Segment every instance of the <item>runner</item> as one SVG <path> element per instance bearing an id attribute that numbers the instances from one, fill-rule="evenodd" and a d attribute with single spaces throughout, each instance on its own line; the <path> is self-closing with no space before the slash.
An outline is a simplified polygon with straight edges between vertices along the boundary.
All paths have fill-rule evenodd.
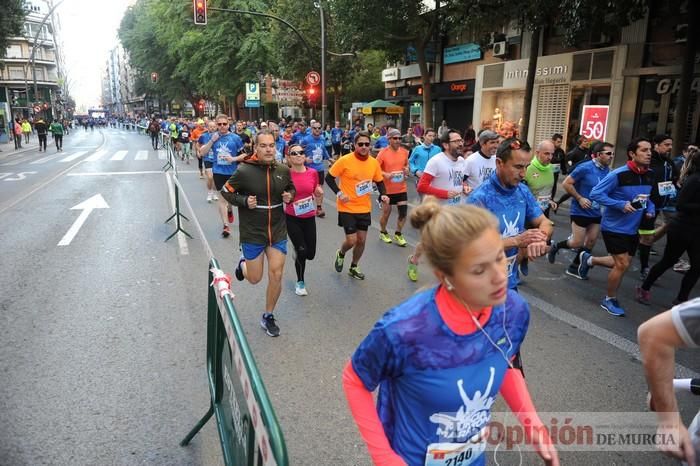
<path id="1" fill-rule="evenodd" d="M 200 180 L 204 178 L 204 172 L 203 159 L 199 155 L 199 140 L 202 134 L 206 133 L 205 123 L 203 119 L 198 119 L 195 127 L 191 133 L 191 139 L 195 154 L 198 160 L 198 167 L 200 176 Z"/>
<path id="2" fill-rule="evenodd" d="M 43 118 L 39 118 L 35 124 L 35 128 L 37 132 L 39 144 L 39 152 L 46 152 L 47 144 L 47 130 L 48 132 L 47 126 Z"/>
<path id="3" fill-rule="evenodd" d="M 335 121 L 335 126 L 331 129 L 331 133 L 332 153 L 333 151 L 332 157 L 335 158 L 339 157 L 341 154 L 341 150 L 342 138 L 344 131 L 340 125 L 340 121 Z"/>
<path id="4" fill-rule="evenodd" d="M 653 179 L 653 185 L 650 198 L 655 207 L 655 214 L 653 218 L 643 218 L 639 227 L 639 234 L 640 278 L 645 280 L 649 271 L 649 259 L 653 243 L 665 234 L 668 221 L 670 220 L 671 214 L 665 210 L 671 205 L 671 199 L 676 197 L 676 183 L 678 179 L 678 172 L 671 160 L 672 140 L 668 135 L 656 135 L 653 139 L 653 148 L 651 158 L 650 169 Z M 657 216 L 662 213 L 663 221 L 659 221 L 657 226 Z"/>
<path id="5" fill-rule="evenodd" d="M 554 151 L 554 144 L 549 140 L 543 140 L 538 144 L 535 152 L 535 156 L 526 171 L 524 182 L 529 188 L 544 213 L 545 217 L 549 218 L 550 209 L 556 209 L 556 205 L 552 199 L 552 192 L 554 181 L 554 172 L 551 162 Z"/>
<path id="6" fill-rule="evenodd" d="M 207 132 L 204 132 L 199 138 L 197 142 L 197 155 L 201 159 L 205 169 L 206 182 L 208 194 L 207 195 L 207 202 L 218 201 L 218 197 L 217 192 L 213 178 L 213 174 L 212 169 L 214 161 L 213 150 L 203 151 L 201 150 L 210 140 L 213 134 L 217 132 L 217 123 L 213 120 L 207 121 Z"/>
<path id="7" fill-rule="evenodd" d="M 190 131 L 188 127 L 186 121 L 182 126 L 179 132 L 178 137 L 178 142 L 181 148 L 181 160 L 185 161 L 188 165 L 190 162 L 190 151 L 191 147 L 190 140 Z"/>
<path id="8" fill-rule="evenodd" d="M 368 229 L 371 224 L 371 204 L 372 182 L 376 183 L 381 199 L 386 207 L 389 201 L 384 184 L 380 166 L 376 159 L 370 157 L 370 135 L 366 132 L 359 132 L 355 137 L 355 151 L 342 157 L 331 166 L 326 177 L 326 183 L 337 196 L 338 226 L 343 227 L 345 234 L 345 238 L 340 248 L 336 252 L 334 264 L 336 272 L 342 272 L 346 253 L 352 248 L 352 262 L 348 273 L 353 278 L 364 281 L 365 275 L 361 271 L 358 265 L 364 251 Z M 340 178 L 340 186 L 336 182 L 336 178 Z"/>
<path id="9" fill-rule="evenodd" d="M 152 118 L 147 129 L 151 139 L 152 148 L 155 150 L 158 150 L 158 141 L 160 137 L 160 133 L 161 127 L 156 119 Z"/>
<path id="10" fill-rule="evenodd" d="M 242 163 L 225 184 L 222 190 L 223 197 L 238 208 L 240 220 L 239 231 L 242 254 L 235 271 L 236 278 L 240 281 L 246 280 L 253 285 L 259 283 L 263 276 L 265 258 L 268 266 L 268 279 L 265 308 L 260 324 L 270 337 L 279 337 L 280 331 L 273 314 L 281 292 L 281 285 L 287 250 L 287 231 L 284 204 L 288 204 L 295 196 L 295 190 L 288 167 L 275 161 L 276 146 L 274 137 L 269 130 L 261 130 L 256 133 L 255 140 L 256 152 Z"/>
<path id="11" fill-rule="evenodd" d="M 574 278 L 585 279 L 579 274 L 580 260 L 580 253 L 584 251 L 591 253 L 596 243 L 600 231 L 601 213 L 600 205 L 596 202 L 591 201 L 590 196 L 591 191 L 610 171 L 609 167 L 614 157 L 614 148 L 612 144 L 605 142 L 600 142 L 593 149 L 592 160 L 579 164 L 563 182 L 562 187 L 574 200 L 571 205 L 570 217 L 571 223 L 571 234 L 568 239 L 552 244 L 547 256 L 550 264 L 554 264 L 557 252 L 562 249 L 579 249 L 572 263 L 568 266 L 566 273 Z M 612 267 L 611 258 L 605 266 Z"/>
<path id="12" fill-rule="evenodd" d="M 317 172 L 313 169 L 305 166 L 305 155 L 301 145 L 294 145 L 289 148 L 287 159 L 291 168 L 291 179 L 296 190 L 295 196 L 292 202 L 285 207 L 287 229 L 288 235 L 295 249 L 295 268 L 297 276 L 297 281 L 295 287 L 295 293 L 299 296 L 307 296 L 308 292 L 305 285 L 305 273 L 306 261 L 314 259 L 316 252 L 316 243 L 317 239 L 315 217 L 316 210 L 314 198 L 323 196 L 323 188 L 319 185 Z"/>
<path id="13" fill-rule="evenodd" d="M 435 138 L 435 132 L 432 128 L 428 128 L 425 132 L 423 143 L 415 147 L 409 158 L 409 165 L 411 174 L 416 177 L 416 185 L 421 177 L 429 160 L 434 156 L 442 151 L 440 146 L 432 144 Z"/>
<path id="14" fill-rule="evenodd" d="M 466 169 L 467 183 L 472 189 L 476 189 L 494 173 L 496 169 L 496 159 L 495 155 L 498 144 L 499 135 L 492 131 L 486 130 L 479 133 L 479 150 L 469 155 L 466 159 Z"/>
<path id="15" fill-rule="evenodd" d="M 458 131 L 450 130 L 443 133 L 441 144 L 443 151 L 429 159 L 417 187 L 419 194 L 424 195 L 430 194 L 440 199 L 446 204 L 463 204 L 464 196 L 470 193 L 472 189 L 464 182 L 464 176 L 466 169 L 466 165 L 462 156 L 463 150 L 463 140 Z M 410 280 L 414 282 L 418 280 L 418 265 L 422 252 L 422 246 L 420 242 L 416 245 L 415 253 L 408 258 L 407 275 Z"/>
<path id="16" fill-rule="evenodd" d="M 552 232 L 552 224 L 544 215 L 538 203 L 528 188 L 522 182 L 532 157 L 528 143 L 515 138 L 508 138 L 501 143 L 496 152 L 496 172 L 467 198 L 467 202 L 485 208 L 495 214 L 498 219 L 504 248 L 508 261 L 508 288 L 516 291 L 519 283 L 519 268 L 515 266 L 521 249 L 523 257 L 530 261 L 547 253 L 547 242 Z"/>
<path id="17" fill-rule="evenodd" d="M 558 456 L 535 409 L 516 356 L 529 326 L 529 307 L 521 297 L 507 288 L 506 261 L 496 219 L 483 209 L 464 205 L 449 207 L 440 204 L 430 196 L 411 213 L 411 225 L 421 230 L 421 240 L 439 285 L 416 294 L 384 314 L 354 353 L 343 372 L 343 385 L 353 417 L 367 446 L 374 465 L 484 465 L 487 427 L 491 416 L 491 408 L 499 392 L 522 424 L 527 426 L 528 439 L 548 464 L 559 465 Z M 379 387 L 376 406 L 371 393 Z"/>
<path id="18" fill-rule="evenodd" d="M 57 151 L 62 151 L 62 147 L 64 130 L 63 126 L 59 120 L 54 120 L 49 127 L 49 131 L 53 134 Z"/>
<path id="19" fill-rule="evenodd" d="M 391 244 L 392 240 L 387 231 L 387 224 L 392 211 L 392 205 L 397 206 L 398 216 L 393 242 L 403 248 L 408 243 L 401 233 L 407 216 L 408 205 L 406 178 L 409 172 L 408 163 L 408 151 L 401 146 L 401 135 L 399 130 L 393 128 L 387 131 L 387 136 L 390 145 L 379 152 L 377 159 L 381 168 L 389 200 L 389 204 L 383 208 L 380 220 L 380 238 L 384 243 Z"/>
<path id="20" fill-rule="evenodd" d="M 687 159 L 683 165 L 679 182 L 681 186 L 677 199 L 676 208 L 676 214 L 671 218 L 664 253 L 662 259 L 652 267 L 642 285 L 637 287 L 636 292 L 637 301 L 643 304 L 650 304 L 650 290 L 654 283 L 665 271 L 674 266 L 683 253 L 687 251 L 690 262 L 690 267 L 683 277 L 679 291 L 676 298 L 673 302 L 674 305 L 687 301 L 690 293 L 700 277 L 700 244 L 697 239 L 700 235 L 700 151 L 696 148 L 692 148 L 688 153 Z"/>
<path id="21" fill-rule="evenodd" d="M 607 280 L 607 293 L 600 306 L 611 315 L 622 317 L 625 313 L 616 296 L 624 274 L 628 268 L 638 246 L 638 229 L 643 216 L 650 218 L 654 216 L 655 208 L 649 197 L 652 187 L 653 177 L 649 170 L 651 158 L 651 142 L 644 138 L 639 138 L 632 141 L 627 147 L 628 163 L 610 172 L 591 192 L 591 200 L 605 207 L 602 214 L 601 229 L 607 251 L 612 256 L 614 263 Z M 581 251 L 579 273 L 582 278 L 587 278 L 588 270 L 595 265 L 600 265 L 600 258 L 593 257 L 589 252 Z"/>
<path id="22" fill-rule="evenodd" d="M 208 141 L 200 149 L 200 155 L 205 156 L 211 150 L 213 154 L 213 164 L 212 169 L 214 185 L 217 191 L 221 191 L 227 181 L 236 170 L 237 164 L 245 159 L 246 155 L 243 151 L 243 144 L 239 137 L 229 131 L 229 127 L 228 116 L 221 114 L 216 117 L 216 124 L 219 131 L 212 134 Z M 229 225 L 234 222 L 233 212 L 224 198 L 218 199 L 218 206 L 219 214 L 223 224 L 222 237 L 227 238 L 230 234 L 230 229 Z"/>
<path id="23" fill-rule="evenodd" d="M 312 133 L 301 139 L 300 143 L 304 149 L 306 156 L 306 165 L 314 170 L 318 173 L 319 185 L 323 187 L 323 181 L 325 173 L 325 168 L 324 161 L 330 159 L 325 143 L 325 139 L 321 131 L 321 123 L 315 121 L 311 123 L 311 129 Z M 322 197 L 316 199 L 316 215 L 321 218 L 325 218 L 325 213 L 322 206 Z"/>

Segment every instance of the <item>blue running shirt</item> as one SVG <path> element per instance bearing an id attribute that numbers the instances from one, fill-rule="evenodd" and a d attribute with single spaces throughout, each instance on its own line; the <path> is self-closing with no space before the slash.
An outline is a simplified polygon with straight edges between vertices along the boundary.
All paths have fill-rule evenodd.
<path id="1" fill-rule="evenodd" d="M 462 444 L 479 433 L 490 421 L 490 409 L 499 391 L 508 365 L 504 355 L 510 361 L 517 352 L 526 334 L 529 322 L 529 309 L 527 304 L 515 291 L 509 291 L 505 303 L 494 307 L 483 330 L 500 349 L 496 349 L 481 330 L 465 335 L 454 334 L 442 320 L 435 301 L 436 287 L 417 294 L 387 312 L 377 323 L 355 352 L 351 360 L 354 371 L 369 391 L 373 391 L 379 386 L 377 405 L 378 414 L 392 448 L 410 465 L 447 465 L 446 459 L 435 453 L 449 445 Z M 486 464 L 482 449 L 476 448 L 470 461 L 461 464 L 480 465 Z"/>
<path id="2" fill-rule="evenodd" d="M 240 137 L 233 133 L 227 133 L 226 135 L 222 136 L 212 145 L 212 150 L 214 157 L 212 172 L 216 174 L 225 175 L 232 175 L 237 167 L 237 162 L 229 162 L 221 159 L 221 155 L 228 154 L 234 157 L 238 155 L 243 149 L 243 143 Z"/>
<path id="3" fill-rule="evenodd" d="M 576 200 L 572 200 L 570 212 L 570 216 L 579 216 L 595 218 L 601 217 L 601 206 L 590 198 L 590 194 L 594 187 L 610 172 L 610 168 L 595 163 L 594 161 L 590 160 L 577 165 L 570 175 L 575 181 L 574 186 L 577 192 L 585 198 L 590 200 L 592 204 L 591 209 L 583 209 Z"/>

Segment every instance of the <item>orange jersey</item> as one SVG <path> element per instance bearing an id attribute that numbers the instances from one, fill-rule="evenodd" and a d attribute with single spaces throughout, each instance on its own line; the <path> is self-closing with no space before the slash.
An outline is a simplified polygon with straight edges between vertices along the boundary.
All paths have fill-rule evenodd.
<path id="1" fill-rule="evenodd" d="M 199 138 L 202 134 L 206 132 L 206 128 L 201 128 L 197 126 L 192 130 L 191 135 L 191 141 L 196 142 L 197 142 Z"/>
<path id="2" fill-rule="evenodd" d="M 372 209 L 371 203 L 372 183 L 384 181 L 379 164 L 376 159 L 370 156 L 365 160 L 360 160 L 353 152 L 341 157 L 330 167 L 329 172 L 331 176 L 340 179 L 339 185 L 340 189 L 349 199 L 347 202 L 342 202 L 339 198 L 337 201 L 337 211 L 355 214 L 370 213 Z"/>
<path id="3" fill-rule="evenodd" d="M 395 151 L 390 146 L 384 148 L 378 153 L 377 158 L 382 171 L 391 175 L 384 178 L 384 183 L 386 187 L 387 194 L 395 194 L 407 192 L 405 169 L 408 167 L 408 159 L 409 155 L 407 150 L 402 147 Z"/>

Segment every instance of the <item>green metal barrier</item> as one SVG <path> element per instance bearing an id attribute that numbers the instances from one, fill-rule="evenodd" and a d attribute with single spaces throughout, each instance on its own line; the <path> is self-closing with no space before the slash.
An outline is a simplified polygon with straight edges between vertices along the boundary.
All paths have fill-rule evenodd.
<path id="1" fill-rule="evenodd" d="M 284 438 L 235 309 L 233 305 L 228 280 L 220 269 L 216 258 L 210 260 L 207 337 L 207 369 L 211 399 L 209 410 L 182 441 L 181 446 L 186 446 L 215 413 L 225 465 L 230 466 L 266 466 L 270 465 L 285 466 L 289 464 Z"/>

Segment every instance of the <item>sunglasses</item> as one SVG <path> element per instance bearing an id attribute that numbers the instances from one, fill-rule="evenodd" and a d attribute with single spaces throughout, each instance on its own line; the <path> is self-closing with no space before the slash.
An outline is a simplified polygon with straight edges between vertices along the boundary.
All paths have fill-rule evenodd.
<path id="1" fill-rule="evenodd" d="M 361 147 L 369 147 L 371 143 L 367 142 L 360 142 L 355 144 L 358 146 Z"/>
<path id="2" fill-rule="evenodd" d="M 602 151 L 599 153 L 604 154 L 610 156 L 614 155 L 614 151 Z"/>
<path id="3" fill-rule="evenodd" d="M 321 127 L 319 126 L 313 126 L 312 129 L 321 129 Z"/>
<path id="4" fill-rule="evenodd" d="M 217 123 L 218 126 L 229 126 L 229 124 L 227 123 Z"/>
<path id="5" fill-rule="evenodd" d="M 390 137 L 391 140 L 398 140 L 402 138 L 397 136 L 395 137 Z"/>
<path id="6" fill-rule="evenodd" d="M 304 153 L 302 152 L 294 151 L 290 151 L 288 155 L 293 156 L 297 156 L 304 155 Z"/>

